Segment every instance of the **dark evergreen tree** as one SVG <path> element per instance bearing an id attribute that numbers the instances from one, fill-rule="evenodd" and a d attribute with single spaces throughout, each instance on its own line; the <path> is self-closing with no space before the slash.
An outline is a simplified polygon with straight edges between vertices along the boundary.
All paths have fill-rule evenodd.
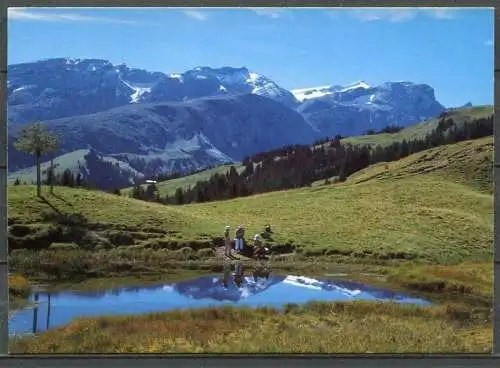
<path id="1" fill-rule="evenodd" d="M 144 194 L 144 190 L 141 185 L 135 185 L 132 190 L 131 195 L 132 198 L 137 199 L 144 199 L 145 195 Z"/>
<path id="2" fill-rule="evenodd" d="M 144 195 L 145 199 L 149 201 L 154 201 L 157 199 L 158 191 L 157 185 L 154 183 L 150 183 L 146 188 Z"/>
<path id="3" fill-rule="evenodd" d="M 177 188 L 174 195 L 175 200 L 174 201 L 175 204 L 180 205 L 184 204 L 184 193 L 182 189 L 183 188 Z"/>

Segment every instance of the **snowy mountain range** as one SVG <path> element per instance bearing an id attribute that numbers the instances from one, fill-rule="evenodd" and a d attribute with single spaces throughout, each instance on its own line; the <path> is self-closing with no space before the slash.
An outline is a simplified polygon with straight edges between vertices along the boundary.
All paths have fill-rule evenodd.
<path id="1" fill-rule="evenodd" d="M 71 116 L 94 113 L 129 104 L 164 102 L 176 102 L 212 96 L 252 93 L 273 99 L 288 106 L 294 106 L 297 102 L 292 93 L 280 87 L 272 81 L 245 68 L 233 68 L 225 67 L 217 69 L 206 67 L 199 67 L 181 74 L 167 74 L 130 68 L 125 65 L 115 65 L 105 60 L 83 59 L 51 59 L 32 63 L 9 65 L 7 85 L 10 123 L 22 123 L 36 119 L 47 120 Z"/>
<path id="2" fill-rule="evenodd" d="M 291 91 L 301 103 L 296 110 L 310 123 L 313 128 L 324 136 L 340 135 L 347 136 L 364 134 L 368 129 L 378 131 L 389 125 L 406 126 L 438 115 L 446 109 L 435 98 L 434 91 L 430 86 L 423 84 L 416 84 L 408 82 L 388 82 L 379 86 L 371 87 L 364 80 L 348 86 L 326 86 Z"/>
<path id="3" fill-rule="evenodd" d="M 125 65 L 114 65 L 107 60 L 59 58 L 9 66 L 7 79 L 9 134 L 12 139 L 16 136 L 20 125 L 35 120 L 42 120 L 62 137 L 62 143 L 59 155 L 60 168 L 71 168 L 89 177 L 96 177 L 98 171 L 108 167 L 103 162 L 113 162 L 118 169 L 109 179 L 100 178 L 110 186 L 128 185 L 159 172 L 186 171 L 238 160 L 247 155 L 280 147 L 287 144 L 312 143 L 315 139 L 338 134 L 345 136 L 363 134 L 369 129 L 379 130 L 389 125 L 406 126 L 440 114 L 446 109 L 436 100 L 433 89 L 427 85 L 404 82 L 391 82 L 373 87 L 362 81 L 348 86 L 334 85 L 288 91 L 270 79 L 244 67 L 238 68 L 226 67 L 218 68 L 200 67 L 181 73 L 168 74 L 131 68 Z M 10 142 L 9 147 L 9 168 L 12 173 L 21 169 L 31 173 L 32 158 L 14 150 Z"/>

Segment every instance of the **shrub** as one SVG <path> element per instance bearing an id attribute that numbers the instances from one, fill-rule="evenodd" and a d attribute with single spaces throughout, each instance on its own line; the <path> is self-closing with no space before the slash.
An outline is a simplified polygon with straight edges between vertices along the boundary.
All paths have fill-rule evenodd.
<path id="1" fill-rule="evenodd" d="M 31 287 L 27 279 L 19 275 L 10 275 L 8 278 L 8 284 L 9 294 L 14 297 L 21 297 L 25 298 L 29 296 L 31 289 Z"/>

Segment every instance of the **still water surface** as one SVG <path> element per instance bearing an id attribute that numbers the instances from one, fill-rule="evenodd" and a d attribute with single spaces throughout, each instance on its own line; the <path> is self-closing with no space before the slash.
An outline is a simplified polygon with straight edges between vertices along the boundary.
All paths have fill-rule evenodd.
<path id="1" fill-rule="evenodd" d="M 75 318 L 111 315 L 139 314 L 180 309 L 214 307 L 226 305 L 255 307 L 264 306 L 279 308 L 291 303 L 301 304 L 313 301 L 353 301 L 357 300 L 374 301 L 390 301 L 409 304 L 430 305 L 430 301 L 358 283 L 339 280 L 319 279 L 302 276 L 280 275 L 265 271 L 246 276 L 239 273 L 226 272 L 222 275 L 205 276 L 170 284 L 160 284 L 137 287 L 125 287 L 96 292 L 79 292 L 70 290 L 59 292 L 40 292 L 31 296 L 33 306 L 14 312 L 9 321 L 9 331 L 10 335 L 36 333 L 68 324 Z"/>

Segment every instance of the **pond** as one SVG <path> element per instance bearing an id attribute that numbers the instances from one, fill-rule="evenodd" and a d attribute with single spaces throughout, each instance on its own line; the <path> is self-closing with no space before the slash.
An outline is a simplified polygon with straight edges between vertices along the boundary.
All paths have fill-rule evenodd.
<path id="1" fill-rule="evenodd" d="M 265 306 L 279 308 L 291 303 L 302 304 L 312 301 L 388 301 L 421 305 L 430 305 L 430 301 L 355 282 L 340 280 L 276 274 L 265 268 L 256 268 L 245 274 L 243 267 L 236 265 L 235 270 L 226 268 L 223 273 L 199 277 L 175 283 L 130 287 L 125 287 L 93 292 L 82 292 L 69 290 L 58 292 L 39 292 L 30 296 L 32 306 L 12 313 L 9 322 L 9 335 L 37 333 L 67 324 L 77 317 L 93 317 L 109 315 L 126 315 L 182 309 L 224 306 L 225 305 L 254 307 Z"/>

